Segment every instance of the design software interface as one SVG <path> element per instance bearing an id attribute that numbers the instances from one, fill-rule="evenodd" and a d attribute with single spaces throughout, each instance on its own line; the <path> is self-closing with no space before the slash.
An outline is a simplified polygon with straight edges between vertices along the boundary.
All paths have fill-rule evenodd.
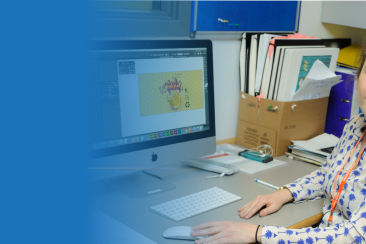
<path id="1" fill-rule="evenodd" d="M 132 50 L 96 51 L 90 52 L 91 81 L 92 111 L 94 124 L 92 129 L 93 135 L 91 148 L 95 150 L 112 147 L 177 136 L 209 130 L 208 93 L 206 48 L 182 48 L 180 49 L 154 49 Z"/>

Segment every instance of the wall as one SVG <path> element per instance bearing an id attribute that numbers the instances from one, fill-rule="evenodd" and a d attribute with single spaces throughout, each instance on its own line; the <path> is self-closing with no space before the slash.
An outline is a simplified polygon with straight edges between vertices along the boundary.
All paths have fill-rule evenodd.
<path id="1" fill-rule="evenodd" d="M 241 41 L 217 41 L 213 40 L 214 78 L 215 102 L 216 136 L 216 140 L 232 138 L 236 137 L 236 130 L 238 114 L 240 89 L 239 66 L 239 54 Z"/>
<path id="2" fill-rule="evenodd" d="M 232 40 L 224 41 L 213 40 L 214 64 L 215 92 L 216 129 L 216 139 L 219 140 L 227 139 L 236 137 L 236 131 L 238 114 L 239 92 L 239 55 L 241 42 Z M 332 24 L 322 23 L 321 19 L 323 2 L 319 1 L 303 1 L 301 8 L 299 33 L 320 38 L 352 38 L 352 44 L 360 44 L 362 41 L 362 36 L 366 38 L 366 30 L 362 29 L 337 25 Z"/>

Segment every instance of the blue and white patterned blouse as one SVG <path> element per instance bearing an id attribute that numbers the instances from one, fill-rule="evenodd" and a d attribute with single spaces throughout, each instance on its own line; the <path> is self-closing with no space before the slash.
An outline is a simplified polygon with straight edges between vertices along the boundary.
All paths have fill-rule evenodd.
<path id="1" fill-rule="evenodd" d="M 366 121 L 364 114 L 360 114 L 354 116 L 345 126 L 342 136 L 338 142 L 331 155 L 327 158 L 327 162 L 322 167 L 306 176 L 295 181 L 294 183 L 285 185 L 292 193 L 296 201 L 307 200 L 320 196 L 324 196 L 323 215 L 321 223 L 318 228 L 288 229 L 284 227 L 267 226 L 263 226 L 262 231 L 262 243 L 275 244 L 348 244 L 366 243 L 366 208 L 365 204 L 366 194 L 366 159 L 365 154 L 361 157 L 360 161 L 349 177 L 345 185 L 335 208 L 333 216 L 333 223 L 328 227 L 328 219 L 330 214 L 331 202 L 331 197 L 333 194 L 333 186 L 335 177 L 345 159 L 346 160 L 365 129 Z M 350 159 L 344 167 L 337 179 L 336 192 L 343 178 L 343 177 L 359 155 L 361 147 L 361 143 L 359 143 Z"/>

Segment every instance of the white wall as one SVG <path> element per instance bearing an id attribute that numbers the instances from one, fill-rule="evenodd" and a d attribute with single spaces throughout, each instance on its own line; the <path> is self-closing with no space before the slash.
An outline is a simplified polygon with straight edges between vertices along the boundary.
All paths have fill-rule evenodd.
<path id="1" fill-rule="evenodd" d="M 240 89 L 239 66 L 239 54 L 241 41 L 217 41 L 213 40 L 214 77 L 215 103 L 216 134 L 216 140 L 219 140 L 236 137 L 236 131 L 238 115 L 239 101 Z"/>
<path id="2" fill-rule="evenodd" d="M 236 137 L 237 120 L 238 116 L 239 90 L 239 63 L 240 41 L 223 41 L 213 40 L 214 64 L 215 100 L 216 124 L 216 139 L 221 140 Z M 323 1 L 302 1 L 299 29 L 299 33 L 320 38 L 352 38 L 352 43 L 360 44 L 362 37 L 366 38 L 366 30 L 362 29 L 331 24 L 321 22 L 322 9 Z"/>

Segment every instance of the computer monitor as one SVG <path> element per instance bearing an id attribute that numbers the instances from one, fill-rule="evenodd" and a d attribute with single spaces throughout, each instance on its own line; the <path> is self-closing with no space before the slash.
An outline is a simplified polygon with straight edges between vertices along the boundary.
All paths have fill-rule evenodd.
<path id="1" fill-rule="evenodd" d="M 187 159 L 200 157 L 213 153 L 216 147 L 214 97 L 212 42 L 207 40 L 180 40 L 162 41 L 93 41 L 90 46 L 90 66 L 92 126 L 92 133 L 90 146 L 92 159 L 87 167 L 92 170 L 99 169 L 122 169 L 126 173 L 172 164 Z M 114 170 L 116 175 L 123 172 Z M 103 175 L 104 170 L 99 172 L 99 176 Z M 112 171 L 108 171 L 108 177 Z"/>

